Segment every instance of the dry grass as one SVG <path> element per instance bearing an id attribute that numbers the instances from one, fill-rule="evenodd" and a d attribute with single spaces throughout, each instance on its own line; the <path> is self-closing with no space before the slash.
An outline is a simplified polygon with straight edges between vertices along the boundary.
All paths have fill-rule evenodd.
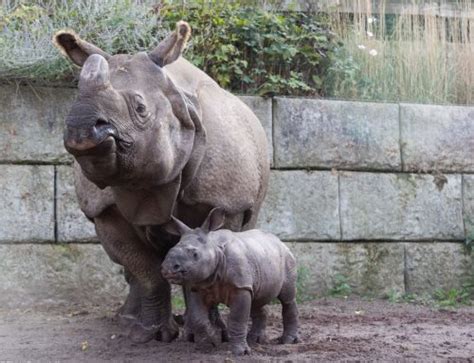
<path id="1" fill-rule="evenodd" d="M 352 2 L 356 14 L 345 13 L 336 9 L 330 13 L 332 28 L 340 37 L 343 43 L 339 60 L 334 63 L 331 72 L 331 81 L 328 90 L 329 95 L 336 97 L 396 101 L 464 104 L 474 104 L 474 31 L 473 6 L 470 0 L 459 0 L 458 5 L 462 10 L 456 17 L 438 17 L 433 10 L 437 6 L 430 1 L 421 8 L 421 16 L 419 6 L 407 4 L 401 13 L 389 17 L 385 16 L 385 0 L 382 1 L 377 13 L 372 12 L 371 0 L 358 0 Z"/>

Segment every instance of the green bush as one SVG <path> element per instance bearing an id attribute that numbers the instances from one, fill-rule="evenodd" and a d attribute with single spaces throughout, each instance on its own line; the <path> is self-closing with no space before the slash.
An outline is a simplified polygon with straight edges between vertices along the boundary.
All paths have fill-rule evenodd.
<path id="1" fill-rule="evenodd" d="M 302 95 L 314 95 L 320 93 L 323 81 L 321 76 L 329 65 L 329 57 L 334 41 L 325 27 L 325 18 L 317 16 L 294 12 L 285 13 L 268 11 L 260 7 L 247 7 L 241 2 L 232 2 L 216 0 L 202 0 L 188 1 L 185 6 L 172 2 L 159 3 L 135 0 L 112 0 L 100 1 L 74 0 L 45 0 L 33 2 L 15 0 L 7 2 L 0 14 L 0 25 L 3 29 L 0 41 L 0 78 L 41 82 L 72 80 L 74 67 L 62 58 L 51 42 L 52 34 L 63 28 L 73 29 L 83 38 L 97 45 L 109 53 L 131 53 L 152 48 L 168 31 L 173 30 L 177 21 L 183 19 L 189 22 L 193 30 L 193 35 L 185 57 L 216 80 L 221 86 L 235 92 L 265 95 L 281 94 Z"/>
<path id="2" fill-rule="evenodd" d="M 190 48 L 186 55 L 189 60 L 219 82 L 221 86 L 237 92 L 264 95 L 284 94 L 299 95 L 312 95 L 320 93 L 323 81 L 321 76 L 329 65 L 329 54 L 336 44 L 325 26 L 326 20 L 321 16 L 297 12 L 272 12 L 264 10 L 260 7 L 247 7 L 226 1 L 196 0 L 186 7 L 169 4 L 163 7 L 160 12 L 164 24 L 171 28 L 178 19 L 186 19 L 194 30 Z"/>

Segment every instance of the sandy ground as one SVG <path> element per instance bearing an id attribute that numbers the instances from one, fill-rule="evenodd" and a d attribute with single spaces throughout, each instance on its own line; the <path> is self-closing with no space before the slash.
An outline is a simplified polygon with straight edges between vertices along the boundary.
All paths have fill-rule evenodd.
<path id="1" fill-rule="evenodd" d="M 474 362 L 474 307 L 464 307 L 454 310 L 437 310 L 432 308 L 407 304 L 396 304 L 381 300 L 369 301 L 357 298 L 341 299 L 327 298 L 300 305 L 301 326 L 300 333 L 302 343 L 294 345 L 278 345 L 275 341 L 281 331 L 280 306 L 272 306 L 268 328 L 270 344 L 253 346 L 252 356 L 237 359 L 231 355 L 226 342 L 209 354 L 198 351 L 195 345 L 178 340 L 168 344 L 155 341 L 142 345 L 132 344 L 114 317 L 115 306 L 109 310 L 95 306 L 44 307 L 33 310 L 0 310 L 0 361 L 38 360 L 47 361 L 109 361 L 119 362 L 146 361 L 217 362 L 260 361 L 271 362 L 361 360 L 397 361 L 404 360 Z"/>

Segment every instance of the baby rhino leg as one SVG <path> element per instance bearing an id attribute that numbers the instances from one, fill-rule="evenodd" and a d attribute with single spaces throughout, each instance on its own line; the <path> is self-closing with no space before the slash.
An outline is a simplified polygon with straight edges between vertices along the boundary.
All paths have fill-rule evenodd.
<path id="1" fill-rule="evenodd" d="M 280 344 L 299 343 L 298 331 L 299 323 L 297 306 L 296 301 L 296 268 L 294 260 L 287 261 L 286 276 L 286 280 L 278 297 L 282 305 L 283 327 L 283 333 L 280 339 Z"/>
<path id="2" fill-rule="evenodd" d="M 263 344 L 267 342 L 265 330 L 266 330 L 267 314 L 267 308 L 264 304 L 263 306 L 252 306 L 250 315 L 252 320 L 252 325 L 247 337 L 248 344 L 254 344 L 256 343 Z"/>

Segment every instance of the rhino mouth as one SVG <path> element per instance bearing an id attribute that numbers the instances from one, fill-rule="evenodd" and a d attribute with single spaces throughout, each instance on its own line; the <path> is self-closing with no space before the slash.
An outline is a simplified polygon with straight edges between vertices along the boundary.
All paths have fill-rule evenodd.
<path id="1" fill-rule="evenodd" d="M 94 126 L 85 128 L 83 127 L 67 127 L 64 134 L 64 144 L 67 151 L 76 157 L 105 154 L 117 151 L 125 151 L 131 147 L 132 143 L 119 136 L 118 130 L 112 123 L 102 120 L 98 120 Z"/>
<path id="2" fill-rule="evenodd" d="M 162 272 L 163 277 L 167 279 L 170 283 L 175 284 L 180 284 L 184 283 L 185 279 L 186 271 L 175 272 L 163 271 Z"/>

